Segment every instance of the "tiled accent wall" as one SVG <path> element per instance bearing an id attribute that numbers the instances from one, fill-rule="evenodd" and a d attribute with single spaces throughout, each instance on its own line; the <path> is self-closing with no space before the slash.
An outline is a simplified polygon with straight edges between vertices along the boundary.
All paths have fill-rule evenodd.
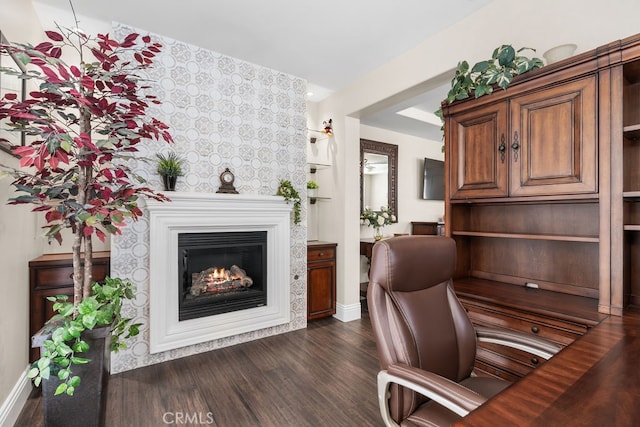
<path id="1" fill-rule="evenodd" d="M 155 153 L 174 150 L 186 159 L 185 175 L 178 180 L 176 191 L 213 193 L 220 187 L 219 175 L 227 166 L 235 173 L 235 188 L 242 194 L 275 195 L 279 179 L 290 179 L 302 197 L 306 197 L 306 80 L 162 36 L 151 34 L 152 38 L 163 45 L 163 50 L 156 58 L 154 66 L 147 71 L 153 93 L 162 101 L 162 105 L 151 107 L 150 114 L 169 124 L 175 143 L 174 147 L 158 141 L 141 144 L 137 158 L 129 163 L 139 175 L 146 179 L 151 187 L 160 190 L 161 183 L 153 162 L 142 159 L 154 159 Z M 302 223 L 291 227 L 291 322 L 280 326 L 151 355 L 149 351 L 149 296 L 153 286 L 149 281 L 149 234 L 148 219 L 144 217 L 124 229 L 122 235 L 111 240 L 111 275 L 130 279 L 138 286 L 137 298 L 125 311 L 143 324 L 140 335 L 129 341 L 129 347 L 113 355 L 111 371 L 116 373 L 306 327 L 306 203 L 302 203 Z M 112 31 L 116 39 L 121 39 L 135 29 L 115 23 Z M 142 35 L 148 32 L 135 30 Z"/>

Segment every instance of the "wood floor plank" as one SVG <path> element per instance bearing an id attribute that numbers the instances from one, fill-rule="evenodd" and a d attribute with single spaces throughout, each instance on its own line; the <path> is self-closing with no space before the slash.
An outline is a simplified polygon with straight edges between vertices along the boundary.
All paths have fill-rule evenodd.
<path id="1" fill-rule="evenodd" d="M 235 426 L 311 426 L 329 425 L 344 426 L 382 426 L 376 399 L 376 377 L 379 365 L 369 319 L 365 311 L 362 319 L 346 323 L 330 318 L 310 322 L 307 329 L 292 332 L 142 368 L 111 376 L 109 383 L 106 426 L 207 425 L 220 427 Z M 40 397 L 34 392 L 24 407 L 16 426 L 43 426 Z"/>

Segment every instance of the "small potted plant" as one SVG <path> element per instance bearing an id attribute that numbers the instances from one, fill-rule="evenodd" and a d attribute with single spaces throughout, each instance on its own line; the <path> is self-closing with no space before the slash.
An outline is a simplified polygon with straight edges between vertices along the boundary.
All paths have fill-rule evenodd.
<path id="1" fill-rule="evenodd" d="M 312 180 L 307 182 L 307 193 L 308 197 L 313 198 L 317 196 L 317 191 L 319 187 L 318 183 L 316 181 Z"/>
<path id="2" fill-rule="evenodd" d="M 177 177 L 183 175 L 183 171 L 182 167 L 185 160 L 176 153 L 172 151 L 166 154 L 160 153 L 156 154 L 157 160 L 157 173 L 162 177 L 164 189 L 166 191 L 175 191 L 176 181 L 177 183 Z"/>

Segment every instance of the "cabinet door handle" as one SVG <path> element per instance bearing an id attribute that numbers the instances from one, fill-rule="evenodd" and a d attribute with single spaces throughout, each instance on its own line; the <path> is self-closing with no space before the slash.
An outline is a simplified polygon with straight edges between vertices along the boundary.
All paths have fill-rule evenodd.
<path id="1" fill-rule="evenodd" d="M 539 331 L 538 327 L 534 326 L 531 329 L 532 332 L 537 334 Z"/>
<path id="2" fill-rule="evenodd" d="M 518 160 L 518 150 L 520 146 L 519 147 L 518 139 L 518 135 L 517 131 L 514 131 L 514 137 L 513 142 L 511 145 L 511 147 L 514 151 L 514 161 L 517 162 Z"/>
<path id="3" fill-rule="evenodd" d="M 540 362 L 539 361 L 536 357 L 532 357 L 531 359 L 531 363 L 535 365 L 536 365 Z"/>
<path id="4" fill-rule="evenodd" d="M 501 136 L 501 142 L 498 148 L 498 150 L 500 153 L 501 158 L 501 162 L 504 163 L 505 159 L 505 154 L 506 148 L 505 141 L 505 137 L 504 132 Z"/>

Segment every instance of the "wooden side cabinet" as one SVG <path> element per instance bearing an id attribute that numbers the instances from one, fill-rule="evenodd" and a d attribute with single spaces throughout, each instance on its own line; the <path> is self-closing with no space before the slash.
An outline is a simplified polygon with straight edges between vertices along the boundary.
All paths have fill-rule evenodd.
<path id="1" fill-rule="evenodd" d="M 436 222 L 411 222 L 411 235 L 437 235 L 441 234 L 439 231 L 439 224 Z"/>
<path id="2" fill-rule="evenodd" d="M 319 242 L 315 241 L 308 243 L 307 250 L 307 319 L 311 320 L 330 316 L 336 313 L 336 243 Z"/>
<path id="3" fill-rule="evenodd" d="M 30 337 L 44 326 L 45 322 L 53 316 L 53 303 L 47 300 L 48 296 L 65 295 L 73 296 L 73 279 L 72 254 L 47 254 L 34 259 L 29 262 L 30 289 Z M 101 281 L 109 274 L 110 266 L 110 252 L 95 252 L 93 258 L 93 280 Z M 36 361 L 39 357 L 39 348 L 30 349 L 30 362 Z"/>

